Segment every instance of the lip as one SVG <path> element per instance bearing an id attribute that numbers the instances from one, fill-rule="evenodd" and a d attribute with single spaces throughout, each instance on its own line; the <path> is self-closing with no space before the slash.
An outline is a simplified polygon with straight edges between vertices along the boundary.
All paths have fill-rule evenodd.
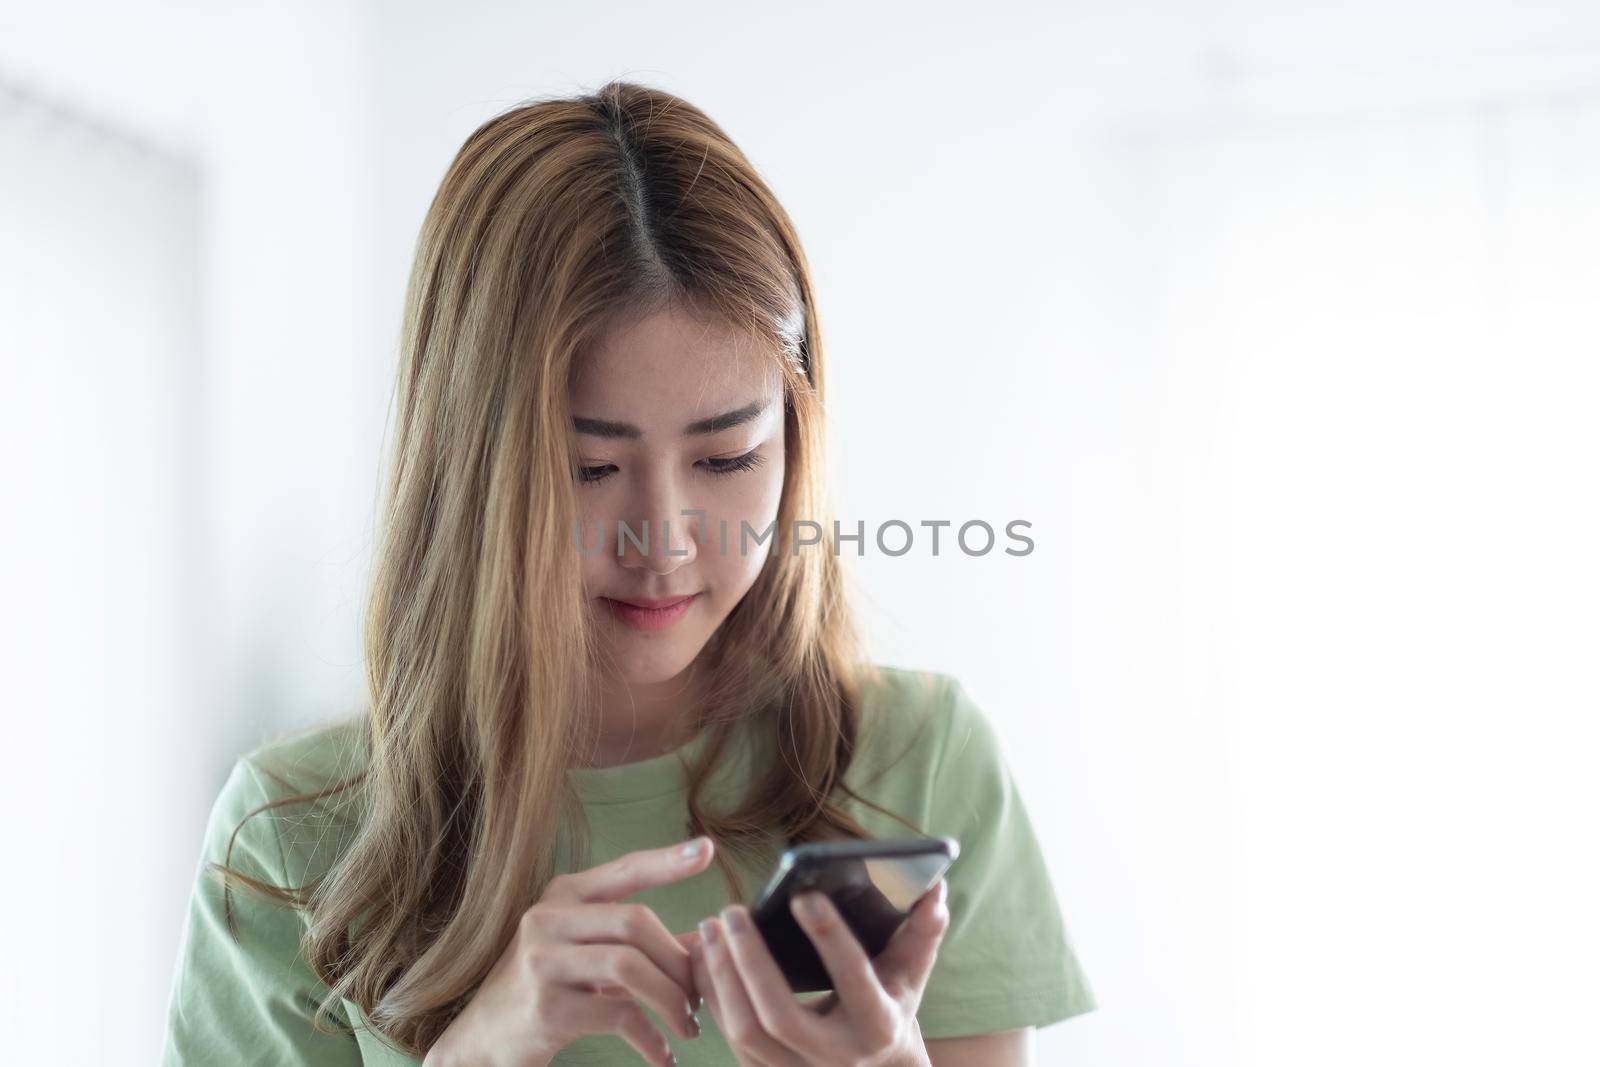
<path id="1" fill-rule="evenodd" d="M 603 598 L 622 604 L 647 609 L 657 610 L 667 608 L 691 599 L 698 594 L 688 594 L 690 595 L 664 598 L 631 598 L 627 599 L 611 598 Z"/>
<path id="2" fill-rule="evenodd" d="M 638 631 L 659 631 L 672 626 L 685 615 L 700 594 L 696 593 L 687 596 L 668 598 L 646 598 L 624 601 L 603 596 L 599 598 L 615 618 L 624 624 Z"/>

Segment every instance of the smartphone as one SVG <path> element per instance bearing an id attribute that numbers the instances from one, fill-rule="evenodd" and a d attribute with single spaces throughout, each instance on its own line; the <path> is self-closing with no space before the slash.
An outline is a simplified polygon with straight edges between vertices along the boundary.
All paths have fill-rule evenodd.
<path id="1" fill-rule="evenodd" d="M 810 890 L 826 893 L 869 956 L 874 957 L 885 948 L 918 899 L 938 881 L 959 855 L 959 843 L 949 836 L 885 840 L 804 843 L 785 849 L 771 878 L 750 907 L 751 917 L 793 990 L 798 993 L 831 990 L 832 981 L 809 936 L 792 914 L 790 900 L 796 894 Z"/>

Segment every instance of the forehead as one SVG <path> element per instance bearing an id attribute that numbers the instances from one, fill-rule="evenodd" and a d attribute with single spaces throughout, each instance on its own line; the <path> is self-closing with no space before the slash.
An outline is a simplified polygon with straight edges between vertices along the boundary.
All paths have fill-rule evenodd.
<path id="1" fill-rule="evenodd" d="M 757 340 L 718 321 L 672 308 L 630 318 L 614 326 L 588 351 L 575 368 L 571 389 L 574 412 L 595 417 L 628 417 L 642 425 L 682 423 L 691 415 L 723 409 L 719 406 L 777 395 L 782 377 L 773 354 Z"/>

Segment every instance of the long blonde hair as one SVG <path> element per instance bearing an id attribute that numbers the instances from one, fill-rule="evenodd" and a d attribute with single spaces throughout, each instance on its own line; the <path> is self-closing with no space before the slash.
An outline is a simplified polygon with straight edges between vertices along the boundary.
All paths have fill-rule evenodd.
<path id="1" fill-rule="evenodd" d="M 809 271 L 793 224 L 750 162 L 706 113 L 667 92 L 616 80 L 589 94 L 516 105 L 472 132 L 450 166 L 423 222 L 406 296 L 390 467 L 365 628 L 370 705 L 362 719 L 363 770 L 324 788 L 278 798 L 250 814 L 361 788 L 360 827 L 334 865 L 304 887 L 275 887 L 218 864 L 225 878 L 305 909 L 311 917 L 301 951 L 330 992 L 315 1015 L 319 1031 L 341 996 L 360 1006 L 373 1027 L 411 1055 L 424 1054 L 478 986 L 552 876 L 558 820 L 584 841 L 581 806 L 566 772 L 593 730 L 594 652 L 573 538 L 576 454 L 567 397 L 573 366 L 618 316 L 671 304 L 744 330 L 771 351 L 785 383 L 786 467 L 774 547 L 752 587 L 696 659 L 710 683 L 702 725 L 709 739 L 689 771 L 687 835 L 711 834 L 731 897 L 745 892 L 731 859 L 786 842 L 868 836 L 837 802 L 843 775 L 858 747 L 860 687 L 873 673 L 848 606 L 839 557 L 823 545 L 791 546 L 796 519 L 831 525 L 824 466 L 824 363 Z M 702 792 L 739 718 L 769 708 L 775 755 L 735 811 L 715 811 Z"/>

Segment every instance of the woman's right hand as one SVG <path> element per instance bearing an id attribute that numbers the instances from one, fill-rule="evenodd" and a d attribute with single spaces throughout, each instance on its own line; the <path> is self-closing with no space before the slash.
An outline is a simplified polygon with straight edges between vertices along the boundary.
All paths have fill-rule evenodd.
<path id="1" fill-rule="evenodd" d="M 559 1049 L 588 1033 L 616 1033 L 641 1053 L 649 1064 L 675 1064 L 665 1036 L 652 1024 L 640 1005 L 647 1005 L 686 1039 L 701 1031 L 693 1015 L 700 999 L 695 987 L 690 954 L 684 942 L 694 934 L 673 935 L 646 904 L 618 902 L 643 888 L 675 882 L 702 872 L 712 856 L 713 842 L 704 837 L 659 848 L 632 852 L 595 867 L 553 877 L 539 900 L 522 914 L 516 932 L 481 986 L 427 1054 L 423 1067 L 545 1067 Z M 699 853 L 685 856 L 684 847 L 698 843 Z"/>

